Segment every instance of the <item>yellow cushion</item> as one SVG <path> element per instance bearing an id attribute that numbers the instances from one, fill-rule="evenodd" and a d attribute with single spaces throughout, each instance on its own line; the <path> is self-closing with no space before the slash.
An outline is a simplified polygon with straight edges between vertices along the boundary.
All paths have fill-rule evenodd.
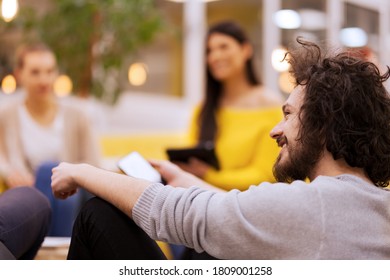
<path id="1" fill-rule="evenodd" d="M 3 180 L 2 179 L 1 177 L 0 179 L 0 194 L 4 192 L 7 188 L 7 187 Z"/>
<path id="2" fill-rule="evenodd" d="M 172 260 L 173 258 L 173 256 L 170 248 L 168 243 L 166 243 L 161 241 L 157 241 L 157 243 L 162 251 L 165 255 L 168 258 L 166 259 Z"/>
<path id="3" fill-rule="evenodd" d="M 171 147 L 182 147 L 186 146 L 186 142 L 187 136 L 183 133 L 150 133 L 152 134 L 107 135 L 100 136 L 100 144 L 103 157 L 112 157 L 123 156 L 133 151 L 137 151 L 146 158 L 151 159 L 168 159 L 165 150 Z"/>

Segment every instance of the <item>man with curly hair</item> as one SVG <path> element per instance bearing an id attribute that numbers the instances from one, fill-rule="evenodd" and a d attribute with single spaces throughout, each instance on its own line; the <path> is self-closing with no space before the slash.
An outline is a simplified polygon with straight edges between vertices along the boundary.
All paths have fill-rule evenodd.
<path id="1" fill-rule="evenodd" d="M 168 162 L 162 161 L 151 161 L 169 185 L 163 185 L 104 171 L 85 164 L 75 165 L 64 163 L 53 170 L 52 185 L 54 195 L 60 199 L 71 195 L 79 186 L 99 196 L 85 205 L 75 224 L 69 255 L 69 259 L 138 259 L 165 258 L 152 240 L 161 240 L 184 245 L 219 259 L 390 259 L 390 192 L 385 189 L 390 179 L 390 97 L 382 83 L 390 76 L 389 71 L 382 75 L 374 64 L 360 59 L 348 52 L 327 54 L 316 44 L 298 39 L 299 46 L 288 54 L 287 59 L 291 65 L 291 72 L 296 81 L 296 86 L 283 106 L 284 119 L 269 133 L 281 148 L 279 156 L 274 166 L 275 176 L 280 183 L 273 184 L 265 182 L 241 192 L 237 190 L 221 192 Z"/>

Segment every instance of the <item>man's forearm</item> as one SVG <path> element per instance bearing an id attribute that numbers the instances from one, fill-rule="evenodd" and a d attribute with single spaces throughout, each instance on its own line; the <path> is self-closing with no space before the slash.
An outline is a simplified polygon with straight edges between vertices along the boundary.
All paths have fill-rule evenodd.
<path id="1" fill-rule="evenodd" d="M 109 202 L 131 217 L 134 205 L 145 189 L 153 183 L 145 180 L 139 179 L 116 173 L 100 169 L 87 164 L 79 164 L 73 176 L 76 183 L 88 191 Z"/>

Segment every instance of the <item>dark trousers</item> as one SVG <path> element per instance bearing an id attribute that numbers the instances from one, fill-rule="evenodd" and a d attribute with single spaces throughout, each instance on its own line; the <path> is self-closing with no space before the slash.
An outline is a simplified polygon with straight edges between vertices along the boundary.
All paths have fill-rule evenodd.
<path id="1" fill-rule="evenodd" d="M 143 231 L 127 216 L 122 212 L 110 204 L 99 198 L 91 198 L 85 205 L 80 212 L 75 222 L 73 230 L 71 242 L 68 255 L 68 259 L 97 260 L 139 260 L 156 259 L 161 260 L 166 258 L 155 241 L 154 241 Z"/>
<path id="2" fill-rule="evenodd" d="M 166 258 L 157 243 L 153 240 L 126 215 L 115 207 L 107 202 L 99 198 L 93 198 L 87 202 L 80 212 L 75 222 L 68 256 L 68 259 L 80 259 L 89 260 L 93 259 L 104 260 L 162 260 Z M 187 259 L 194 259 L 192 255 L 187 253 Z M 205 254 L 206 260 L 213 257 Z M 195 255 L 196 253 L 192 250 Z"/>
<path id="3" fill-rule="evenodd" d="M 5 191 L 0 196 L 0 240 L 17 259 L 33 259 L 42 243 L 50 225 L 51 213 L 50 205 L 45 196 L 35 189 L 30 187 L 19 187 Z"/>

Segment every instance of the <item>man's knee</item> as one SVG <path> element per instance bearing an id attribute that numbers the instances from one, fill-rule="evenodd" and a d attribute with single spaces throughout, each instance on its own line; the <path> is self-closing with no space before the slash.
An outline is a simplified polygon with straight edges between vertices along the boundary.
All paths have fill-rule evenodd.
<path id="1" fill-rule="evenodd" d="M 93 213 L 102 211 L 106 211 L 103 209 L 110 208 L 111 208 L 111 204 L 110 204 L 104 200 L 98 197 L 93 197 L 86 202 L 82 208 L 81 211 L 87 213 Z"/>
<path id="2" fill-rule="evenodd" d="M 114 206 L 102 199 L 98 197 L 93 197 L 86 202 L 81 209 L 77 218 L 77 221 L 81 219 L 83 223 L 93 221 L 99 221 L 104 220 L 106 216 L 110 217 L 112 213 L 117 211 L 117 210 Z"/>
<path id="3" fill-rule="evenodd" d="M 102 199 L 97 197 L 93 197 L 85 203 L 80 212 L 76 220 L 76 224 L 83 227 L 87 224 L 91 224 L 98 227 L 102 226 L 102 228 L 106 227 L 108 223 L 109 224 L 114 222 L 120 224 L 125 224 L 128 226 L 134 223 L 127 215 L 113 205 Z"/>

